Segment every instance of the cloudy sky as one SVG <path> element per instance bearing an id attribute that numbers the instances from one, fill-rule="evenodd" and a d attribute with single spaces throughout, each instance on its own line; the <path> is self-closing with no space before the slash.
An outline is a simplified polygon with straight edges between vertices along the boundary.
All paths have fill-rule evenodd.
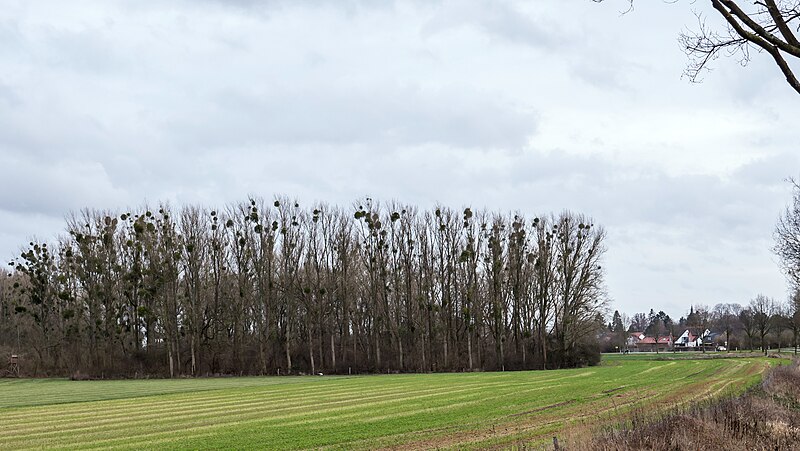
<path id="1" fill-rule="evenodd" d="M 318 200 L 347 205 L 365 195 L 429 206 L 437 203 L 520 211 L 532 215 L 569 209 L 588 213 L 608 230 L 607 279 L 613 307 L 629 313 L 659 308 L 676 317 L 685 314 L 690 304 L 745 303 L 759 292 L 784 300 L 786 285 L 770 250 L 775 220 L 792 195 L 785 178 L 799 175 L 800 101 L 765 55 L 759 55 L 744 69 L 732 58 L 718 59 L 699 85 L 681 78 L 687 60 L 676 39 L 681 30 L 694 28 L 704 4 L 641 1 L 631 14 L 621 15 L 626 1 L 553 0 L 509 1 L 274 0 L 127 2 L 8 0 L 0 11 L 0 178 L 4 187 L 0 202 L 0 258 L 10 259 L 29 238 L 52 239 L 63 230 L 63 216 L 79 208 L 117 209 L 158 201 L 218 205 L 256 195 L 290 194 L 307 203 Z M 713 11 L 706 11 L 709 26 L 721 25 Z"/>

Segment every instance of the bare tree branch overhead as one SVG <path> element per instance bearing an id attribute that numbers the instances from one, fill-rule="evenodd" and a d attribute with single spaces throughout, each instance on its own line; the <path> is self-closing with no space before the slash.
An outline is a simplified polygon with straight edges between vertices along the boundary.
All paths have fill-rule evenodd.
<path id="1" fill-rule="evenodd" d="M 732 0 L 710 0 L 711 5 L 725 21 L 727 26 L 723 29 L 716 29 L 706 24 L 705 16 L 698 14 L 698 24 L 697 29 L 681 33 L 679 40 L 689 59 L 685 74 L 693 81 L 699 81 L 702 73 L 708 69 L 708 64 L 722 54 L 737 57 L 742 65 L 746 65 L 750 60 L 752 51 L 765 52 L 770 55 L 790 86 L 800 95 L 800 83 L 791 62 L 800 62 L 800 42 L 797 37 L 800 27 L 800 1 L 774 0 L 758 0 L 752 3 Z M 633 9 L 634 1 L 629 0 L 624 14 Z M 592 0 L 598 4 L 606 0 Z"/>

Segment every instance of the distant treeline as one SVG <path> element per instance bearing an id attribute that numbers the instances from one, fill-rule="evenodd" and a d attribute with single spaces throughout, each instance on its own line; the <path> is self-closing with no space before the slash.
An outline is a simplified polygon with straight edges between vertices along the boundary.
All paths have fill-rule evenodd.
<path id="1" fill-rule="evenodd" d="M 601 350 L 608 352 L 618 351 L 629 347 L 627 341 L 631 333 L 643 333 L 649 337 L 673 335 L 675 339 L 687 330 L 696 336 L 702 336 L 707 329 L 711 332 L 706 341 L 706 347 L 714 348 L 722 346 L 729 350 L 748 349 L 752 351 L 757 348 L 766 354 L 769 349 L 780 349 L 788 345 L 794 348 L 796 354 L 800 343 L 800 291 L 794 289 L 788 300 L 784 302 L 759 294 L 744 306 L 738 303 L 718 303 L 711 309 L 704 305 L 692 305 L 687 317 L 682 317 L 676 322 L 663 311 L 655 312 L 652 308 L 648 314 L 637 313 L 630 317 L 615 310 L 611 321 L 606 327 L 606 332 L 600 335 Z"/>
<path id="2" fill-rule="evenodd" d="M 605 301 L 603 269 L 604 231 L 587 217 L 569 212 L 532 218 L 517 215 L 439 207 L 425 211 L 396 203 L 379 203 L 368 198 L 348 209 L 319 203 L 307 209 L 284 197 L 271 201 L 253 199 L 216 210 L 191 205 L 176 210 L 167 205 L 130 212 L 81 211 L 67 218 L 67 234 L 54 243 L 31 242 L 0 279 L 0 351 L 21 353 L 22 371 L 29 374 L 83 374 L 100 376 L 240 374 L 370 371 L 445 371 L 572 367 L 598 361 L 596 333 L 603 327 L 601 311 Z"/>

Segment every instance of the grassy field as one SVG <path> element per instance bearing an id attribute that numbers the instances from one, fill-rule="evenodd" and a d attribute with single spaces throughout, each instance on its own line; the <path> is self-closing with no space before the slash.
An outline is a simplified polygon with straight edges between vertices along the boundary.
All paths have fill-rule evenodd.
<path id="1" fill-rule="evenodd" d="M 761 372 L 779 359 L 752 358 L 666 361 L 618 355 L 605 357 L 603 365 L 586 369 L 528 372 L 357 376 L 283 377 L 115 381 L 23 380 L 0 379 L 0 449 L 49 448 L 160 448 L 334 448 L 341 449 L 395 447 L 411 448 L 496 446 L 521 441 L 544 442 L 572 427 L 581 428 L 619 419 L 630 407 L 646 405 L 653 411 L 730 391 L 740 391 L 759 380 Z"/>

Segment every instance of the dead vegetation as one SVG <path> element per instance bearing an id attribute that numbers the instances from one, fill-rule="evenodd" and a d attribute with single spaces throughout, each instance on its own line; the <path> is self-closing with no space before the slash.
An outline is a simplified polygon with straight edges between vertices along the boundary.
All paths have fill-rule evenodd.
<path id="1" fill-rule="evenodd" d="M 757 450 L 800 449 L 800 360 L 792 364 L 776 367 L 767 374 L 762 383 L 738 397 L 695 404 L 662 416 L 655 416 L 643 410 L 634 411 L 627 421 L 600 431 L 590 438 L 568 440 L 562 448 L 572 450 L 685 450 L 702 448 L 707 450 L 740 449 Z"/>

